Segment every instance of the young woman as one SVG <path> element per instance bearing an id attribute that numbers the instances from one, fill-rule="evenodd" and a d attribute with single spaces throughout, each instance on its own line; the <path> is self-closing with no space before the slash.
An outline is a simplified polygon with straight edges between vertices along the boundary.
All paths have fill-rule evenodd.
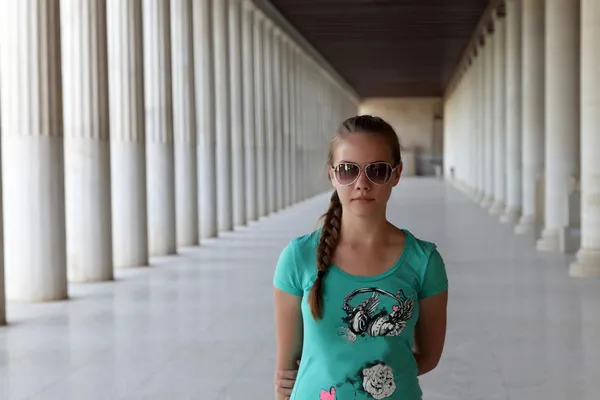
<path id="1" fill-rule="evenodd" d="M 321 228 L 292 240 L 282 251 L 274 275 L 274 287 L 277 352 L 275 395 L 276 400 L 366 400 L 370 399 L 411 400 L 423 399 L 417 377 L 436 368 L 441 356 L 445 339 L 448 282 L 444 263 L 435 245 L 415 237 L 407 230 L 397 228 L 386 219 L 386 205 L 393 187 L 398 184 L 402 169 L 400 146 L 397 136 L 392 127 L 380 118 L 368 116 L 357 116 L 343 122 L 332 141 L 328 159 L 328 174 L 335 190 Z"/>

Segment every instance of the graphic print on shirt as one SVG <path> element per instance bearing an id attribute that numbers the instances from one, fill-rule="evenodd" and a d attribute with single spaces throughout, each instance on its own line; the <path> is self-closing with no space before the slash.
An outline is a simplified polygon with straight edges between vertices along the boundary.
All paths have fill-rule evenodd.
<path id="1" fill-rule="evenodd" d="M 382 362 L 378 361 L 367 365 L 359 371 L 355 377 L 348 378 L 344 383 L 333 386 L 328 390 L 321 390 L 320 396 L 319 400 L 338 400 L 336 394 L 350 391 L 354 395 L 353 400 L 357 399 L 359 394 L 364 395 L 371 399 L 382 400 L 390 397 L 395 392 L 396 388 L 393 372 L 391 367 Z M 344 399 L 351 399 L 345 395 Z"/>
<path id="2" fill-rule="evenodd" d="M 412 316 L 414 310 L 415 300 L 406 296 L 403 291 L 399 290 L 394 294 L 379 288 L 361 288 L 352 292 L 345 297 L 343 306 L 346 316 L 342 320 L 343 324 L 341 328 L 342 334 L 348 341 L 354 342 L 360 337 L 398 336 L 405 329 L 407 322 Z M 391 312 L 381 303 L 383 302 L 391 306 Z M 366 298 L 356 296 L 367 294 Z"/>

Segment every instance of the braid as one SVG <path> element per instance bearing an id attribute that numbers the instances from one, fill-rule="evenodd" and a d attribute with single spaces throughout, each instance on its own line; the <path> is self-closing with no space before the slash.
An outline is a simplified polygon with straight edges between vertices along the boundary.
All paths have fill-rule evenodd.
<path id="1" fill-rule="evenodd" d="M 320 319 L 323 314 L 323 309 L 322 292 L 324 275 L 331 264 L 334 252 L 337 246 L 340 234 L 342 210 L 342 206 L 336 190 L 331 196 L 329 208 L 324 215 L 324 222 L 317 251 L 317 277 L 311 289 L 308 300 L 313 318 Z"/>

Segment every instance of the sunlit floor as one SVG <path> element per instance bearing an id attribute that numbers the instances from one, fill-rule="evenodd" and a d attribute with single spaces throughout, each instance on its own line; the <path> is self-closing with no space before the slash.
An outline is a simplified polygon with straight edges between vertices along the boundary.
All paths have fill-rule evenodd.
<path id="1" fill-rule="evenodd" d="M 177 256 L 154 260 L 151 267 L 118 272 L 116 282 L 71 286 L 71 300 L 52 304 L 9 304 L 8 315 L 12 325 L 0 329 L 0 399 L 141 399 L 260 400 L 271 399 L 274 355 L 274 336 L 272 318 L 272 272 L 280 250 L 291 238 L 314 229 L 316 220 L 328 204 L 328 195 L 322 195 L 196 248 L 184 250 Z M 530 239 L 514 235 L 510 227 L 502 224 L 455 189 L 438 180 L 405 180 L 400 184 L 390 202 L 390 219 L 419 237 L 437 242 L 447 262 L 451 287 L 448 334 L 444 356 L 437 370 L 421 378 L 425 399 L 488 400 L 588 400 L 600 398 L 600 280 L 572 280 L 566 274 L 571 256 L 536 253 Z"/>

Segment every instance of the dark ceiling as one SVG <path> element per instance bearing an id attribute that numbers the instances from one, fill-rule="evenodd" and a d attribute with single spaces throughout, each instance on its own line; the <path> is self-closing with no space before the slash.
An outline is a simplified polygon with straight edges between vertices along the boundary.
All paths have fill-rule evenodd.
<path id="1" fill-rule="evenodd" d="M 354 89 L 362 97 L 442 96 L 456 66 L 490 0 L 269 0 L 278 10 L 311 44 Z"/>

